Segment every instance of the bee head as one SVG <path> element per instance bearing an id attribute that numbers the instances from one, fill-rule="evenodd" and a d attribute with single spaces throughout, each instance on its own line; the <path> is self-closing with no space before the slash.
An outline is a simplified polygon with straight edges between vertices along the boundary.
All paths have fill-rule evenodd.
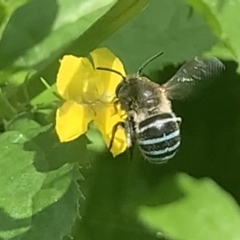
<path id="1" fill-rule="evenodd" d="M 130 85 L 128 84 L 131 82 L 135 82 L 137 80 L 141 80 L 142 70 L 151 62 L 155 59 L 163 54 L 163 52 L 160 52 L 156 54 L 155 55 L 148 59 L 141 65 L 136 73 L 132 75 L 126 77 L 120 72 L 114 69 L 107 68 L 103 67 L 98 67 L 95 69 L 100 70 L 107 71 L 115 73 L 122 77 L 122 81 L 117 85 L 115 92 L 116 96 L 120 96 L 119 95 L 120 90 L 124 88 L 124 86 Z"/>
<path id="2" fill-rule="evenodd" d="M 119 91 L 119 90 L 122 86 L 122 85 L 126 80 L 126 78 L 123 74 L 116 70 L 109 68 L 102 67 L 98 67 L 95 69 L 100 70 L 107 71 L 115 73 L 120 76 L 122 77 L 122 82 L 120 82 L 117 86 L 116 91 L 115 89 L 116 96 L 117 94 Z"/>

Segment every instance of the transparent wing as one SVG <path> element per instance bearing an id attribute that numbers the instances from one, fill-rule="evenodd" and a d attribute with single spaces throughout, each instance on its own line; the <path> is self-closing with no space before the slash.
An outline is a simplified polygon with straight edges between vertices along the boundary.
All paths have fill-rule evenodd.
<path id="1" fill-rule="evenodd" d="M 162 85 L 164 88 L 169 99 L 181 99 L 186 98 L 190 95 L 194 93 L 195 88 L 199 85 L 206 85 L 207 82 L 211 82 L 210 80 L 216 77 L 221 74 L 225 68 L 224 64 L 219 60 L 217 58 L 203 59 L 199 57 L 196 57 L 191 60 L 185 63 L 169 81 Z"/>

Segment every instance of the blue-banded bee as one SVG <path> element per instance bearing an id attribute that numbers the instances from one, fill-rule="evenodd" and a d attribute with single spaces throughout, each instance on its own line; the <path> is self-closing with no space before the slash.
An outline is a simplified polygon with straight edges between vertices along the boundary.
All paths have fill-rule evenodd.
<path id="1" fill-rule="evenodd" d="M 131 148 L 136 142 L 142 154 L 149 162 L 158 164 L 166 162 L 175 155 L 180 145 L 180 130 L 181 118 L 176 116 L 172 109 L 171 100 L 176 100 L 187 97 L 192 94 L 194 89 L 197 84 L 205 81 L 219 75 L 225 68 L 222 62 L 216 58 L 204 59 L 196 57 L 184 64 L 176 73 L 173 77 L 164 84 L 160 85 L 143 76 L 142 71 L 151 61 L 162 54 L 162 52 L 145 61 L 135 74 L 124 76 L 119 72 L 115 70 L 102 67 L 96 68 L 100 70 L 112 71 L 122 76 L 123 80 L 117 87 L 115 92 L 116 96 L 116 102 L 127 114 L 125 121 L 117 123 L 113 129 L 112 139 L 109 148 L 111 149 L 114 140 L 114 136 L 119 126 L 124 127 L 126 134 L 128 147 Z"/>

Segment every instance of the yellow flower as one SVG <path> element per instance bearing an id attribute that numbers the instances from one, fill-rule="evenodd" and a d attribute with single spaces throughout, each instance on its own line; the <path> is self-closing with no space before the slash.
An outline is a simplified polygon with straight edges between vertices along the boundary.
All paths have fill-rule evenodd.
<path id="1" fill-rule="evenodd" d="M 106 48 L 99 48 L 90 53 L 94 66 L 91 63 L 88 58 L 78 57 L 70 55 L 64 56 L 61 62 L 57 77 L 57 88 L 60 95 L 65 101 L 63 105 L 57 110 L 56 119 L 56 131 L 61 142 L 67 142 L 75 139 L 86 132 L 88 128 L 88 124 L 93 121 L 100 131 L 107 146 L 109 146 L 112 135 L 112 130 L 115 124 L 123 120 L 120 115 L 120 111 L 116 111 L 113 101 L 115 94 L 115 90 L 118 84 L 122 81 L 121 77 L 115 73 L 101 70 L 94 70 L 98 67 L 103 67 L 113 69 L 119 71 L 125 76 L 124 68 L 120 60 Z M 119 127 L 115 135 L 114 142 L 111 151 L 115 157 L 116 156 L 126 150 L 126 138 L 124 129 Z"/>

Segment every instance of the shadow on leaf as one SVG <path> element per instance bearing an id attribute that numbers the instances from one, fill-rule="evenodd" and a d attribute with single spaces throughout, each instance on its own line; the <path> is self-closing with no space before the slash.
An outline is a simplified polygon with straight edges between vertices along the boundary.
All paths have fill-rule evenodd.
<path id="1" fill-rule="evenodd" d="M 21 56 L 25 54 L 28 50 L 32 48 L 38 43 L 44 39 L 51 31 L 52 27 L 58 11 L 58 6 L 56 0 L 44 0 L 40 1 L 34 0 L 36 1 L 30 1 L 15 11 L 12 15 L 7 24 L 0 41 L 0 69 L 8 67 L 11 63 L 15 61 Z"/>
<path id="2" fill-rule="evenodd" d="M 127 153 L 121 154 L 119 157 L 113 158 L 109 154 L 96 154 L 93 163 L 92 168 L 87 170 L 82 170 L 86 180 L 81 184 L 81 188 L 87 200 L 81 203 L 82 207 L 81 212 L 82 219 L 76 224 L 73 239 L 79 239 L 81 235 L 85 239 L 124 239 L 163 239 L 168 239 L 157 231 L 146 226 L 139 220 L 138 213 L 139 206 L 144 205 L 156 205 L 167 204 L 176 201 L 183 196 L 175 180 L 166 179 L 161 188 L 156 185 L 149 190 L 148 179 L 151 175 L 144 177 L 141 173 L 142 164 L 150 164 L 145 162 L 136 155 L 133 160 L 129 162 Z"/>
<path id="3" fill-rule="evenodd" d="M 86 145 L 88 141 L 84 135 L 77 139 L 73 141 L 66 143 L 60 143 L 58 138 L 53 127 L 52 126 L 48 126 L 41 129 L 41 132 L 31 139 L 24 145 L 24 149 L 28 151 L 35 151 L 34 165 L 37 171 L 43 172 L 47 172 L 52 171 L 58 169 L 67 163 L 80 163 L 80 165 L 85 165 L 89 164 L 89 155 L 86 148 Z M 39 149 L 37 152 L 35 146 L 33 149 L 33 142 Z"/>

